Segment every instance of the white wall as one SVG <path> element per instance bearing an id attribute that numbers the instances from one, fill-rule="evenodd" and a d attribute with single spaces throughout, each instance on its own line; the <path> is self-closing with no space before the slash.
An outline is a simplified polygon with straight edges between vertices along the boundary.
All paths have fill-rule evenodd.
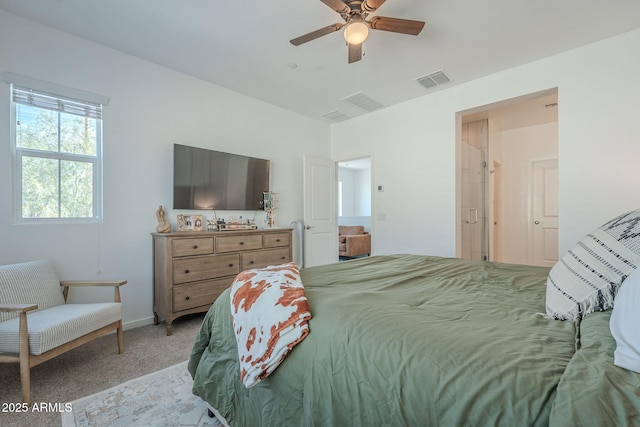
<path id="1" fill-rule="evenodd" d="M 371 169 L 369 168 L 363 169 L 357 170 L 355 176 L 355 192 L 356 202 L 355 215 L 362 216 L 371 216 Z"/>
<path id="2" fill-rule="evenodd" d="M 455 113 L 473 108 L 557 87 L 559 95 L 559 144 L 560 254 L 564 252 L 586 233 L 618 214 L 640 207 L 637 160 L 640 156 L 640 148 L 636 117 L 640 108 L 640 85 L 636 82 L 640 71 L 640 56 L 630 54 L 640 47 L 640 29 L 619 36 L 431 94 L 402 104 L 334 125 L 332 129 L 332 157 L 347 158 L 365 151 L 373 153 L 373 186 L 385 185 L 385 192 L 374 194 L 374 220 L 383 213 L 387 220 L 374 222 L 376 235 L 373 252 L 379 254 L 405 252 L 451 256 L 456 255 L 456 130 L 461 124 Z"/>
<path id="3" fill-rule="evenodd" d="M 277 225 L 286 226 L 290 220 L 302 218 L 302 154 L 329 157 L 329 126 L 202 81 L 14 16 L 0 10 L 0 72 L 7 71 L 111 97 L 104 111 L 104 223 L 97 225 L 13 225 L 11 213 L 11 166 L 9 132 L 9 85 L 0 82 L 0 246 L 0 264 L 43 258 L 52 259 L 61 277 L 67 279 L 125 278 L 130 282 L 123 288 L 124 320 L 129 327 L 152 321 L 152 262 L 150 233 L 156 229 L 155 211 L 160 204 L 164 205 L 175 230 L 175 212 L 171 210 L 172 182 L 172 143 L 179 143 L 271 159 L 272 189 L 278 193 Z M 87 292 L 76 293 L 75 300 L 87 300 Z M 104 290 L 104 298 L 113 294 Z"/>
<path id="4" fill-rule="evenodd" d="M 349 226 L 363 225 L 366 232 L 371 232 L 371 169 L 353 169 L 338 167 L 338 178 L 342 183 L 342 214 L 338 218 L 338 225 Z"/>
<path id="5" fill-rule="evenodd" d="M 338 168 L 339 179 L 342 183 L 342 216 L 370 216 L 371 210 L 371 172 L 370 168 L 362 169 L 352 169 L 341 167 Z"/>
<path id="6" fill-rule="evenodd" d="M 355 171 L 349 168 L 339 167 L 338 170 L 338 179 L 341 184 L 341 212 L 339 212 L 339 216 L 351 216 L 355 215 L 356 209 L 355 180 Z"/>

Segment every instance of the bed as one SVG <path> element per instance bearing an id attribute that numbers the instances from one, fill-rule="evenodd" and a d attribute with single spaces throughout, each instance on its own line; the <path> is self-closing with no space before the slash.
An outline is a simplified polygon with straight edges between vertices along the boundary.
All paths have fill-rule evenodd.
<path id="1" fill-rule="evenodd" d="M 205 317 L 190 356 L 189 370 L 194 380 L 193 390 L 231 426 L 620 426 L 640 425 L 640 375 L 613 365 L 615 342 L 609 330 L 610 311 L 596 312 L 577 322 L 545 319 L 545 289 L 549 268 L 413 255 L 371 257 L 299 270 L 312 317 L 309 321 L 309 334 L 289 352 L 276 371 L 249 389 L 239 379 L 238 349 L 233 329 L 228 289 L 218 298 Z"/>

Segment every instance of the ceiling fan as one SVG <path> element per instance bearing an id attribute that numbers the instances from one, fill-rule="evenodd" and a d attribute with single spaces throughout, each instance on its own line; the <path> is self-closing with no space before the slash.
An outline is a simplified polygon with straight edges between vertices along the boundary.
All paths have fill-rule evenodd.
<path id="1" fill-rule="evenodd" d="M 336 23 L 290 40 L 293 45 L 297 46 L 323 36 L 339 30 L 344 27 L 344 36 L 348 44 L 348 63 L 359 61 L 362 57 L 362 44 L 367 37 L 369 29 L 381 30 L 412 35 L 419 35 L 426 22 L 379 16 L 375 16 L 367 20 L 368 15 L 378 9 L 386 0 L 320 0 L 340 15 L 346 23 Z"/>

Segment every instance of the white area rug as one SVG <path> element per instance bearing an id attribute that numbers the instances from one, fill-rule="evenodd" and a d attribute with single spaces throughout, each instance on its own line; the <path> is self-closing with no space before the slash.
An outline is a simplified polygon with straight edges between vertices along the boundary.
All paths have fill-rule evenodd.
<path id="1" fill-rule="evenodd" d="M 191 392 L 193 382 L 187 370 L 187 361 L 129 381 L 90 396 L 85 397 L 72 402 L 72 412 L 62 414 L 62 427 L 107 426 L 180 426 L 215 427 L 222 426 L 217 419 L 208 417 L 206 403 Z"/>

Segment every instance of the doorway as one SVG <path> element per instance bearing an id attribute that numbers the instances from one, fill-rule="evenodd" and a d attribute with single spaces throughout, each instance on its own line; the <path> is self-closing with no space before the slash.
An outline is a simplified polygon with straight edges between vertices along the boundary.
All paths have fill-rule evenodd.
<path id="1" fill-rule="evenodd" d="M 353 159 L 339 161 L 337 164 L 338 170 L 338 224 L 347 226 L 356 225 L 363 225 L 366 232 L 371 232 L 371 208 L 372 204 L 371 183 L 371 157 L 367 156 Z"/>
<path id="2" fill-rule="evenodd" d="M 466 111 L 460 113 L 457 164 L 457 254 L 464 259 L 484 259 L 492 261 L 534 265 L 553 265 L 557 260 L 558 213 L 557 208 L 558 115 L 557 111 L 558 97 L 557 89 L 542 92 Z M 542 200 L 548 207 L 542 216 L 537 200 Z M 537 183 L 543 183 L 547 186 L 541 196 Z M 555 162 L 555 170 L 548 162 Z"/>
<path id="3" fill-rule="evenodd" d="M 338 176 L 338 226 L 362 226 L 365 234 L 369 234 L 368 238 L 369 242 L 368 254 L 359 254 L 351 256 L 344 256 L 348 250 L 345 236 L 338 236 L 339 242 L 339 254 L 338 261 L 371 255 L 371 247 L 373 240 L 371 215 L 372 209 L 372 184 L 371 156 L 366 156 L 337 162 Z"/>

